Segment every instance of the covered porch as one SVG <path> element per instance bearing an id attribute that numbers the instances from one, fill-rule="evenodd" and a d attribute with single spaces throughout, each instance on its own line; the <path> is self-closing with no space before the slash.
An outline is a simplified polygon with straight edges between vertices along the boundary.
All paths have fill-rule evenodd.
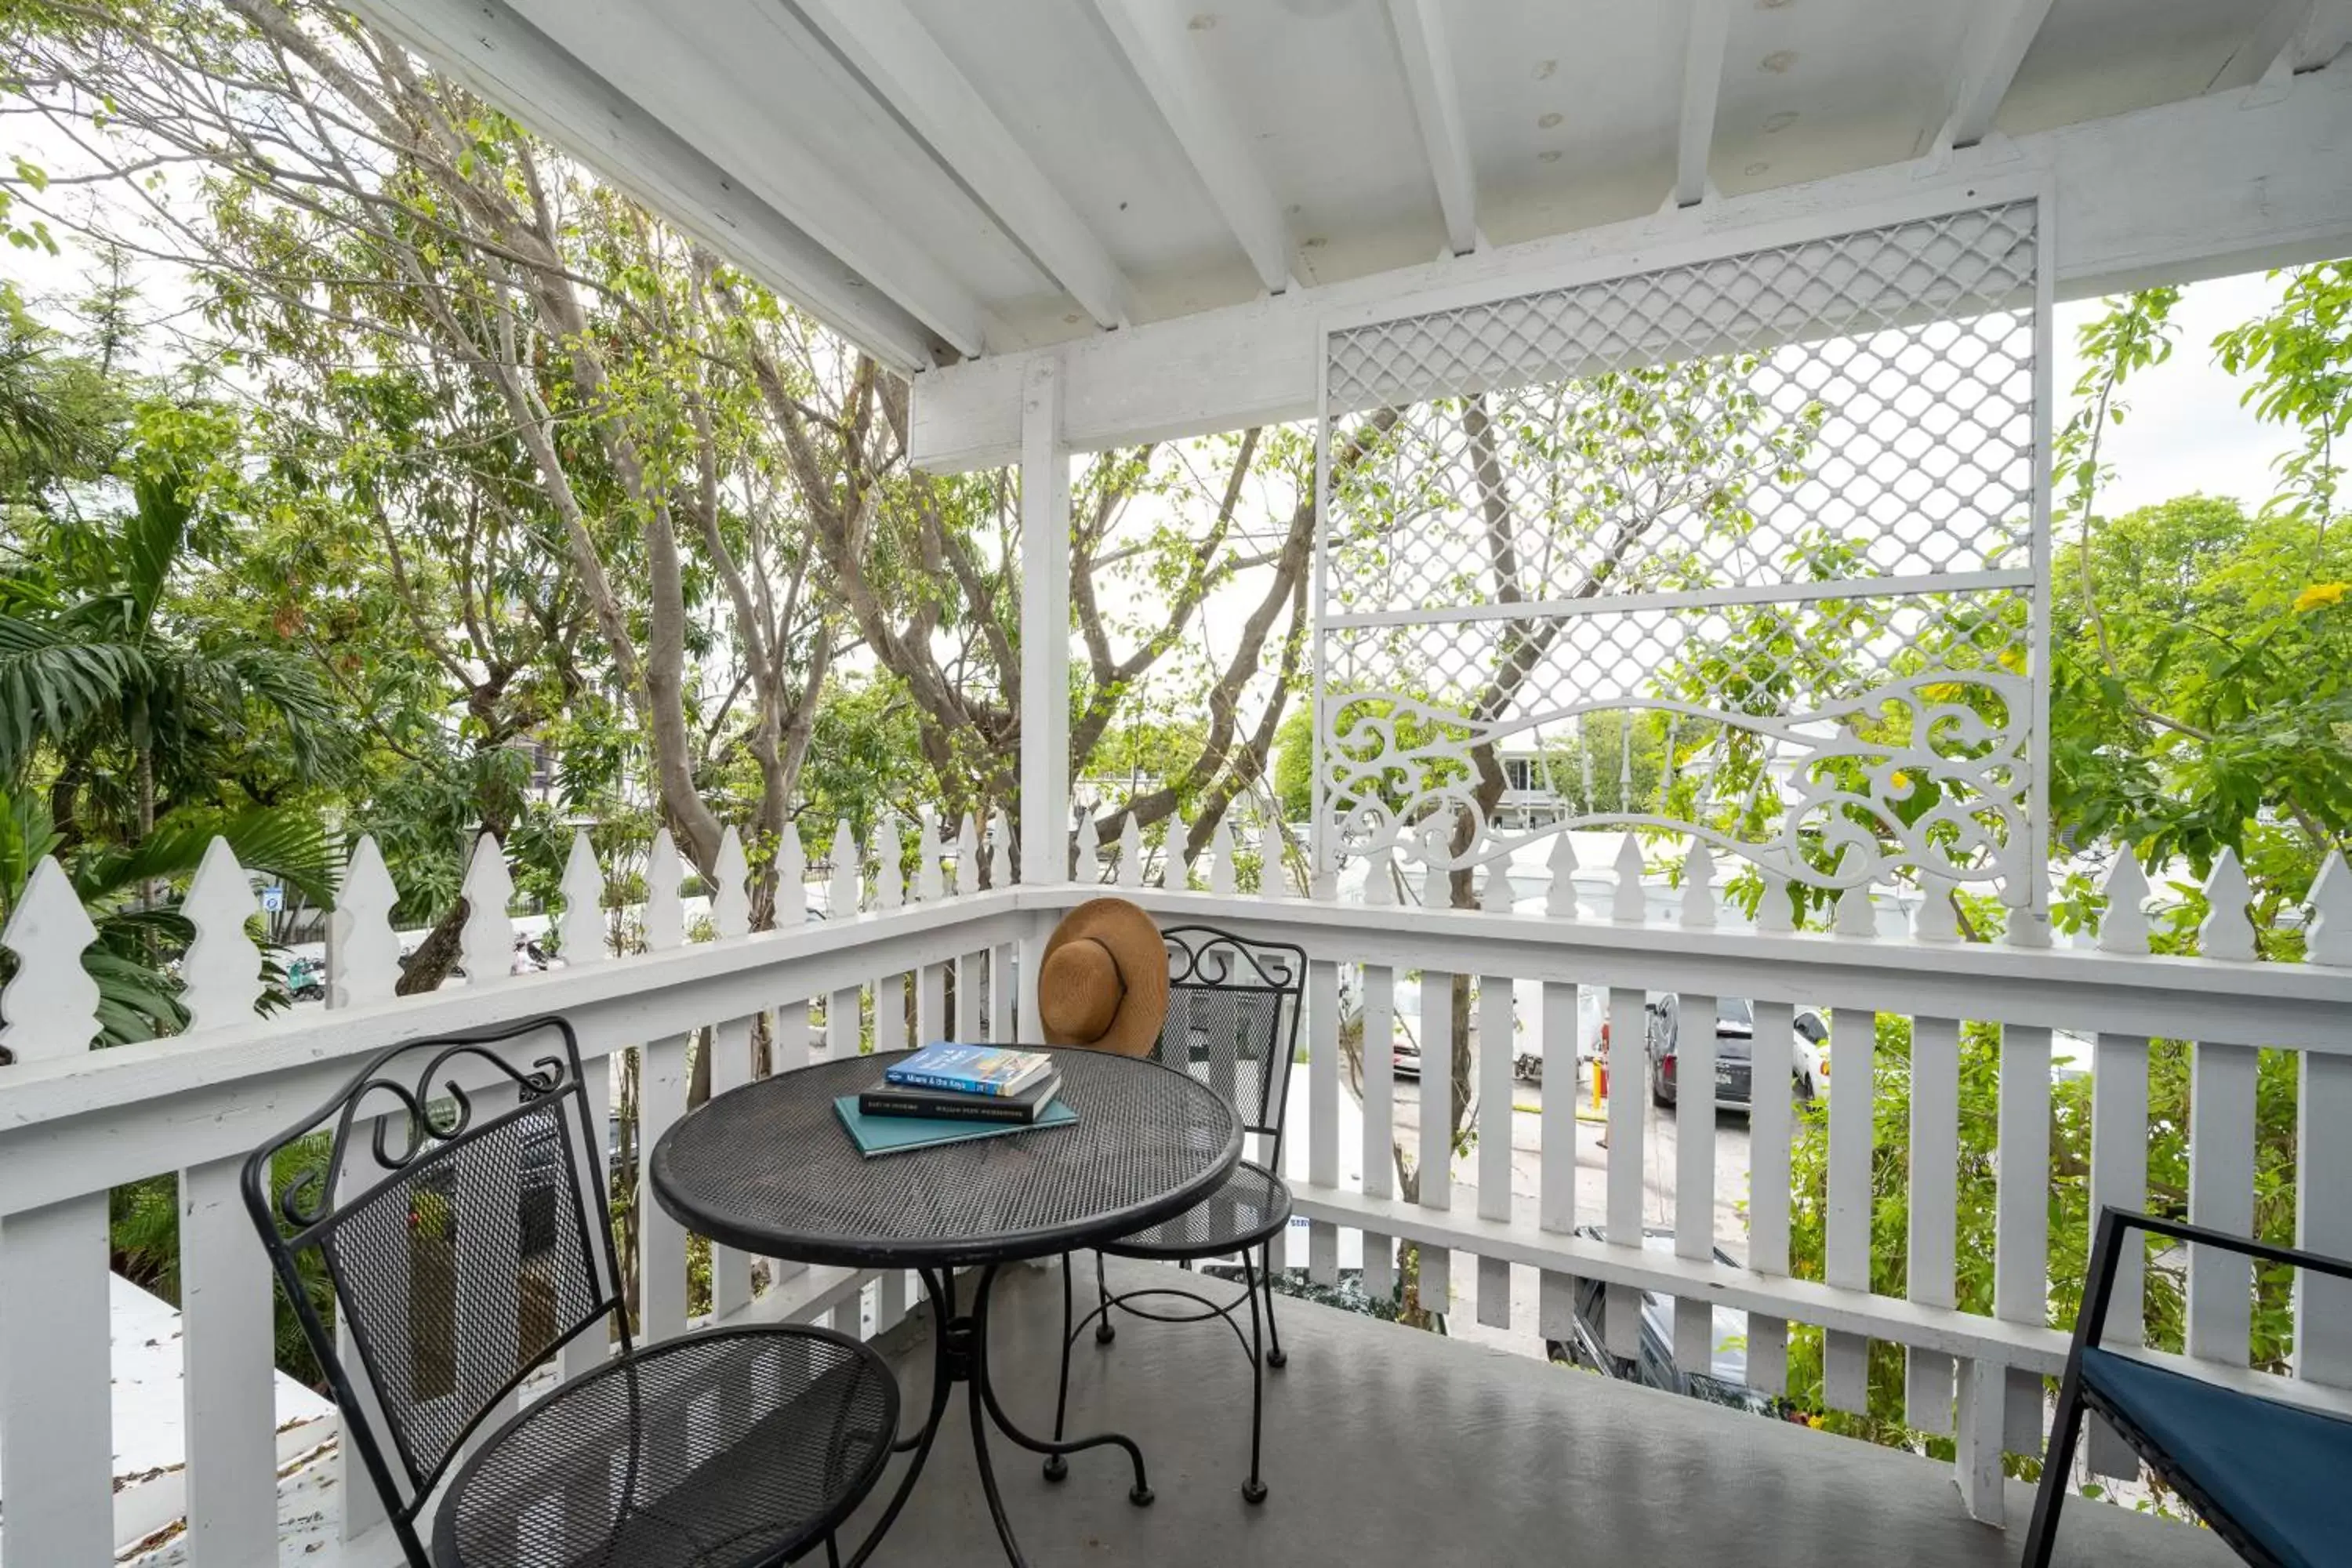
<path id="1" fill-rule="evenodd" d="M 883 824 L 813 876 L 796 828 L 749 849 L 732 826 L 688 918 L 686 867 L 667 829 L 638 887 L 613 886 L 582 832 L 554 921 L 565 965 L 509 974 L 515 880 L 485 835 L 464 879 L 467 984 L 400 997 L 394 892 L 374 843 L 352 845 L 331 930 L 327 1005 L 256 1018 L 255 889 L 223 842 L 190 889 L 186 1037 L 92 1052 L 91 934 L 53 862 L 0 938 L 16 960 L 0 1059 L 0 1559 L 15 1567 L 384 1568 L 396 1553 L 364 1473 L 331 1442 L 289 1463 L 273 1405 L 272 1279 L 240 1199 L 245 1153 L 399 1041 L 559 1013 L 600 1081 L 634 1093 L 614 1181 L 642 1194 L 642 1152 L 686 1113 L 698 1061 L 720 1094 L 758 1076 L 934 1038 L 1033 1038 L 1040 954 L 1068 909 L 1112 891 L 1307 955 L 1306 1019 L 1285 1137 L 1301 1223 L 1285 1261 L 1314 1285 L 1414 1289 L 1464 1331 L 1451 1339 L 1286 1300 L 1263 1509 L 1238 1498 L 1246 1369 L 1219 1331 L 1141 1326 L 1079 1352 L 1078 1423 L 1134 1432 L 1155 1465 L 1160 1501 L 1135 1510 L 1083 1462 L 1063 1487 L 1008 1467 L 1009 1497 L 1037 1563 L 2014 1562 L 2027 1495 L 2014 1461 L 2042 1453 L 2067 1326 L 2053 1311 L 2053 1261 L 2080 1249 L 2051 1219 L 2053 1183 L 2077 1181 L 2097 1205 L 2145 1206 L 2152 1040 L 2194 1058 L 2189 1217 L 2241 1233 L 2255 1225 L 2257 1095 L 2263 1051 L 2292 1058 L 2301 1120 L 2293 1176 L 2301 1245 L 2352 1254 L 2352 874 L 2334 857 L 2309 889 L 2303 960 L 2258 963 L 2242 869 L 2210 875 L 2200 957 L 2151 955 L 2148 871 L 2124 850 L 2102 866 L 2109 916 L 2095 942 L 2053 942 L 2047 729 L 2052 615 L 2052 309 L 2063 298 L 2352 252 L 2352 10 L 2342 0 L 1695 0 L 1600 8 L 1295 0 L 1220 12 L 1160 0 L 358 0 L 357 9 L 797 301 L 909 384 L 907 449 L 937 473 L 1003 467 L 1018 477 L 1023 568 L 1017 815 Z M 1279 420 L 1314 420 L 1322 454 L 1310 624 L 1315 808 L 1307 820 L 1204 824 L 1201 853 L 1157 854 L 1071 807 L 1070 471 L 1073 454 Z M 642 1204 L 634 1258 L 641 1333 L 656 1342 L 701 1323 L 827 1321 L 897 1352 L 919 1397 L 928 1331 L 904 1274 L 709 1254 Z M 185 1500 L 152 1529 L 107 1334 L 109 1192 L 147 1176 L 180 1181 Z M 1717 1311 L 1745 1313 L 1744 1378 L 1766 1400 L 1817 1353 L 1822 1402 L 1866 1413 L 1875 1373 L 1900 1366 L 1902 1425 L 1951 1452 L 1925 1458 L 1601 1378 L 1472 1342 L 1472 1331 L 1565 1340 L 1591 1283 L 1606 1343 L 1636 1347 L 1645 1297 L 1665 1302 L 1665 1341 L 1685 1365 L 1708 1364 Z M 2147 1356 L 2335 1412 L 2352 1412 L 2352 1296 L 2314 1282 L 2294 1295 L 2285 1375 L 2249 1352 L 2254 1292 L 2243 1264 L 2187 1257 L 2186 1342 Z M 1654 1111 L 1650 1014 L 1747 1008 L 1753 1060 L 1799 1055 L 1810 1016 L 1837 1042 L 1823 1170 L 1792 1168 L 1815 1084 L 1756 1073 L 1727 1217 L 1713 1040 L 1684 1043 L 1682 1092 Z M 1590 477 L 1549 435 L 1598 384 L 1672 424 L 1662 387 L 1706 410 L 1688 483 L 1643 513 L 1561 501 Z M 1589 719 L 1613 714 L 1616 807 L 1529 830 L 1466 782 L 1500 747 L 1573 737 L 1589 805 Z M 1885 606 L 1769 711 L 1685 657 L 1825 605 Z M 1998 1119 L 1990 1310 L 1964 1292 L 1962 1041 L 1991 1042 Z M 990 1549 L 969 1447 L 949 1440 L 877 1562 L 975 1561 Z M 1677 733 L 1765 737 L 1762 758 L 1675 810 L 1630 807 L 1633 720 L 1664 714 L 1670 776 Z M 2062 1531 L 2058 1562 L 2227 1560 L 2194 1527 L 2085 1502 Z M 998 1352 L 1030 1415 L 1051 1398 L 1053 1274 L 1021 1268 L 1007 1289 Z M 2055 1172 L 2053 1085 L 2075 1061 L 2095 1079 L 2087 1171 Z M 1847 710 L 1916 699 L 1919 730 L 1861 763 Z M 824 920 L 753 931 L 756 879 L 807 893 Z M 1921 770 L 1966 800 L 1939 825 L 1899 811 Z M 1738 546 L 1722 548 L 1723 451 L 1741 452 Z M 2145 1274 L 2136 1263 L 2108 1333 L 2137 1341 Z M 1998 908 L 2002 937 L 1966 941 L 1958 894 Z M 1910 1110 L 1899 1127 L 1875 1117 L 1873 1087 L 1898 1071 Z M 2082 1479 L 2138 1474 L 2095 1433 Z M 1907 1194 L 1900 1244 L 1875 1226 L 1881 1183 Z M 1570 826 L 1609 834 L 1606 865 L 1579 860 Z M 1547 1089 L 1527 1096 L 1522 1035 L 1544 1053 Z M 1762 885 L 1754 920 L 1723 896 L 1735 875 Z M 1821 797 L 1847 827 L 1800 834 Z M 1392 1047 L 1409 1033 L 1426 1068 L 1416 1082 Z"/>

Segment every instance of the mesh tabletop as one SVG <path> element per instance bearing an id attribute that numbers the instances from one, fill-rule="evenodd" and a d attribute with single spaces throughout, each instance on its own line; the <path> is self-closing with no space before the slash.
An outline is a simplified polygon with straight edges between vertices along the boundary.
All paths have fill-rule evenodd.
<path id="1" fill-rule="evenodd" d="M 649 1181 L 663 1209 L 692 1231 L 762 1256 L 853 1266 L 964 1265 L 1046 1255 L 1129 1232 L 1181 1211 L 1218 1185 L 1240 1155 L 1241 1128 L 1233 1109 L 1202 1083 L 1149 1061 L 1085 1051 L 1055 1051 L 1063 1100 L 1076 1115 L 1074 1123 L 866 1159 L 840 1123 L 834 1100 L 879 1084 L 886 1068 L 911 1052 L 851 1058 L 791 1071 L 719 1095 L 667 1131 L 652 1152 Z"/>

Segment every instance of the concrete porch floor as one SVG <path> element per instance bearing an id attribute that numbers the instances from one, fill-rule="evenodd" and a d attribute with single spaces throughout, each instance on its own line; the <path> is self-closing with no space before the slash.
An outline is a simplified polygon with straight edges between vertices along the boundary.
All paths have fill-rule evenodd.
<path id="1" fill-rule="evenodd" d="M 992 1433 L 992 1452 L 1015 1531 L 1032 1564 L 1609 1563 L 1901 1564 L 1903 1568 L 1974 1568 L 2018 1562 L 2032 1491 L 2011 1481 L 2007 1534 L 1969 1521 L 1945 1464 L 1287 1299 L 1279 1305 L 1288 1367 L 1267 1374 L 1265 1503 L 1245 1504 L 1248 1366 L 1220 1324 L 1180 1326 L 1125 1320 L 1113 1346 L 1082 1341 L 1073 1363 L 1072 1432 L 1120 1429 L 1142 1444 L 1157 1500 L 1145 1510 L 1129 1504 L 1127 1460 L 1114 1448 L 1075 1456 L 1066 1482 L 1046 1483 L 1038 1458 Z M 914 1494 L 873 1562 L 887 1565 L 1002 1563 L 975 1468 L 961 1388 Z M 992 1332 L 997 1389 L 1010 1414 L 1034 1432 L 1050 1432 L 1061 1300 L 1056 1272 L 1016 1266 L 999 1283 Z M 2209 1532 L 2085 1501 L 2067 1510 L 2056 1561 L 2065 1564 L 2222 1565 L 2236 1561 Z M 919 1313 L 892 1336 L 911 1422 L 929 1396 L 931 1347 L 928 1318 Z M 1114 1289 L 1171 1270 L 1112 1261 Z M 871 1502 L 842 1540 L 855 1542 L 878 1506 Z"/>

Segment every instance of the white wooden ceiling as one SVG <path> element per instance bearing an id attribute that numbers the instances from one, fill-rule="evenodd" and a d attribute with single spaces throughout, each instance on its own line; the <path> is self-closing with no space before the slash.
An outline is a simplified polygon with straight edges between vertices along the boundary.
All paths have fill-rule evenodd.
<path id="1" fill-rule="evenodd" d="M 2352 40 L 2352 0 L 359 0 L 365 9 L 903 369 L 1016 351 L 1638 216 L 1665 205 L 1737 196 L 2147 108 L 2326 67 Z"/>

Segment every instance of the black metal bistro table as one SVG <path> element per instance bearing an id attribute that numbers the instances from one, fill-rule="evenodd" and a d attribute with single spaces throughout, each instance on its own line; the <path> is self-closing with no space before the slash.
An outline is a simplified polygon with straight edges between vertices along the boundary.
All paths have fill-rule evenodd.
<path id="1" fill-rule="evenodd" d="M 989 1458 L 988 1424 L 1024 1448 L 1055 1457 L 1109 1445 L 1125 1450 L 1133 1468 L 1132 1502 L 1151 1501 L 1142 1454 L 1133 1439 L 1113 1433 L 1053 1442 L 1021 1430 L 1004 1413 L 988 1377 L 988 1309 L 997 1270 L 1007 1262 L 1056 1255 L 1125 1235 L 1181 1212 L 1218 1186 L 1240 1157 L 1242 1130 L 1231 1106 L 1202 1082 L 1152 1062 L 1078 1049 L 1054 1052 L 1074 1123 L 866 1159 L 838 1121 L 835 1100 L 875 1085 L 900 1053 L 843 1058 L 784 1073 L 719 1095 L 673 1126 L 655 1146 L 649 1181 L 662 1208 L 691 1231 L 753 1254 L 813 1263 L 917 1270 L 933 1306 L 935 1365 L 929 1409 L 919 1430 L 897 1444 L 912 1460 L 880 1519 L 852 1559 L 853 1568 L 871 1556 L 911 1493 L 958 1381 L 967 1384 L 976 1463 L 996 1530 L 1013 1563 L 1023 1563 Z M 955 1268 L 980 1268 L 967 1312 L 958 1310 Z"/>

